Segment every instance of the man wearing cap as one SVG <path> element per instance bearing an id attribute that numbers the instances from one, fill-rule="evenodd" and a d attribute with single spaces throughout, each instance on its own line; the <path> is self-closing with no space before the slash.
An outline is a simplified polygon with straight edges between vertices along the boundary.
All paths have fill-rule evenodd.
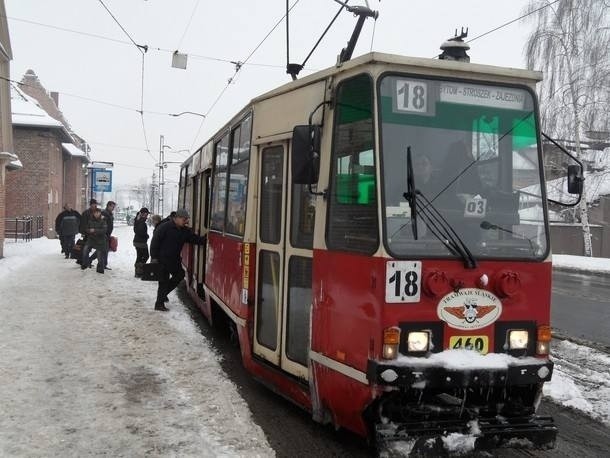
<path id="1" fill-rule="evenodd" d="M 149 258 L 148 241 L 149 236 L 148 233 L 147 219 L 149 214 L 148 208 L 142 207 L 136 215 L 133 225 L 134 236 L 133 240 L 133 244 L 136 249 L 136 260 L 134 265 L 135 269 L 135 277 L 141 277 L 143 273 L 143 267 Z"/>
<path id="2" fill-rule="evenodd" d="M 151 262 L 158 262 L 161 266 L 159 277 L 159 282 L 155 310 L 168 311 L 164 304 L 168 300 L 167 296 L 181 282 L 185 275 L 181 265 L 181 259 L 180 255 L 184 243 L 190 243 L 200 245 L 205 243 L 206 238 L 196 234 L 188 227 L 189 215 L 188 211 L 184 209 L 178 209 L 173 219 L 159 225 L 154 232 L 150 248 Z"/>

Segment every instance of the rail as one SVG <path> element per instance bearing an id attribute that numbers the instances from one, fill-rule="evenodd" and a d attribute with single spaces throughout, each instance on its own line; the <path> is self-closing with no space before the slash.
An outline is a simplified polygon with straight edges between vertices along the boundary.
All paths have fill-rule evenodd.
<path id="1" fill-rule="evenodd" d="M 32 238 L 38 238 L 42 237 L 44 232 L 43 227 L 43 216 L 22 216 L 24 217 L 4 218 L 5 226 L 5 240 L 10 239 L 14 239 L 15 242 L 22 240 L 28 242 L 32 240 Z"/>

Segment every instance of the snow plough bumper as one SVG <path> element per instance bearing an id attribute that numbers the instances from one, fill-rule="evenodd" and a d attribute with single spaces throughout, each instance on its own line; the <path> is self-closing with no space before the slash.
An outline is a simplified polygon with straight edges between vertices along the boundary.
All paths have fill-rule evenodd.
<path id="1" fill-rule="evenodd" d="M 557 431 L 552 418 L 536 416 L 535 412 L 541 395 L 542 383 L 551 379 L 553 363 L 548 360 L 537 360 L 529 357 L 525 363 L 514 362 L 498 368 L 450 368 L 439 365 L 369 360 L 367 378 L 372 385 L 383 388 L 384 393 L 375 405 L 376 413 L 374 432 L 379 450 L 391 450 L 402 444 L 399 448 L 403 457 L 405 443 L 413 456 L 444 456 L 458 445 L 458 451 L 483 450 L 499 447 L 536 448 L 548 449 L 554 447 Z M 385 456 L 393 456 L 387 453 L 380 453 Z"/>

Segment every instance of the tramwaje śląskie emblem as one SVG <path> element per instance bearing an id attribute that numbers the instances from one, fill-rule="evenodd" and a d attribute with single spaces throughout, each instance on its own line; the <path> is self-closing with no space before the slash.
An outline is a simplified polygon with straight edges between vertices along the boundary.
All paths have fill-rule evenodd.
<path id="1" fill-rule="evenodd" d="M 502 304 L 499 298 L 489 291 L 475 288 L 465 288 L 448 294 L 440 300 L 437 309 L 437 313 L 440 319 L 444 321 L 452 328 L 466 330 L 483 328 L 494 322 L 501 316 L 502 310 Z"/>

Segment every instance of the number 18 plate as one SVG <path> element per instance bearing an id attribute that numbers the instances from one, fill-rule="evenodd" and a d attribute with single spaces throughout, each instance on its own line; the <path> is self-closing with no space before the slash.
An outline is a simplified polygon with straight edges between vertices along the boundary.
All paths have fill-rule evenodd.
<path id="1" fill-rule="evenodd" d="M 449 342 L 449 347 L 452 349 L 471 349 L 476 351 L 482 354 L 487 354 L 489 350 L 489 340 L 488 336 L 480 335 L 476 335 L 474 336 L 451 336 Z"/>

